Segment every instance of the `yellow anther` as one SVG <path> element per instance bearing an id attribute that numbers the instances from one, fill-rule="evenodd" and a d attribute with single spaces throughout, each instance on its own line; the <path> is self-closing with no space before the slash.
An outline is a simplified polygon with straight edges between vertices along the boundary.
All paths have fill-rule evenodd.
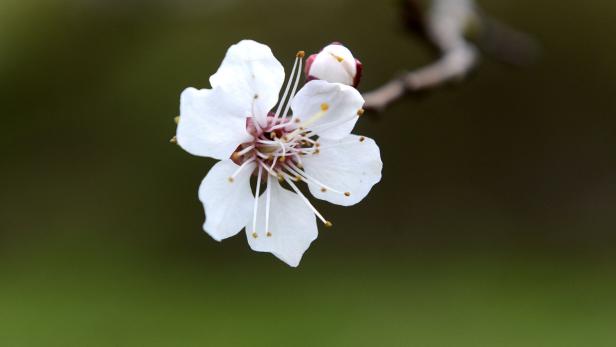
<path id="1" fill-rule="evenodd" d="M 329 228 L 333 226 L 333 224 L 329 221 L 325 221 L 324 226 L 325 224 L 325 227 Z"/>
<path id="2" fill-rule="evenodd" d="M 334 57 L 337 61 L 341 63 L 342 62 L 344 61 L 344 58 L 333 53 L 330 53 L 330 55 Z"/>
<path id="3" fill-rule="evenodd" d="M 363 142 L 365 139 L 364 135 L 363 137 L 362 135 L 359 139 L 360 142 Z"/>
<path id="4" fill-rule="evenodd" d="M 271 237 L 272 235 L 272 233 L 268 231 L 266 234 L 267 237 Z"/>
<path id="5" fill-rule="evenodd" d="M 252 235 L 252 237 L 256 239 L 257 237 L 258 239 L 258 234 L 255 232 L 253 232 Z"/>
<path id="6" fill-rule="evenodd" d="M 316 147 L 320 147 L 320 143 L 316 142 L 315 145 Z"/>
<path id="7" fill-rule="evenodd" d="M 298 118 L 297 118 L 293 121 L 296 123 L 300 123 L 302 121 Z"/>
<path id="8" fill-rule="evenodd" d="M 279 162 L 285 162 L 286 161 L 286 157 L 284 156 L 282 156 L 279 158 Z"/>
<path id="9" fill-rule="evenodd" d="M 232 160 L 235 161 L 239 160 L 240 156 L 241 155 L 237 152 L 234 152 L 231 157 Z"/>
<path id="10" fill-rule="evenodd" d="M 228 177 L 228 181 L 231 183 L 235 182 L 234 181 L 234 178 L 232 177 Z"/>
<path id="11" fill-rule="evenodd" d="M 174 116 L 174 120 L 175 124 L 179 124 L 180 118 L 180 116 L 176 116 L 175 118 Z"/>
<path id="12" fill-rule="evenodd" d="M 320 191 L 324 193 L 328 190 L 324 187 L 321 187 Z"/>
<path id="13" fill-rule="evenodd" d="M 301 177 L 298 175 L 297 174 L 294 178 L 295 182 L 299 182 L 301 181 Z"/>
<path id="14" fill-rule="evenodd" d="M 365 112 L 366 111 L 362 108 L 361 108 L 357 111 L 357 115 L 360 116 L 362 116 Z"/>
<path id="15" fill-rule="evenodd" d="M 313 153 L 314 155 L 315 153 L 315 155 L 320 153 L 320 149 L 316 149 Z"/>
<path id="16" fill-rule="evenodd" d="M 303 58 L 305 56 L 305 52 L 303 51 L 298 51 L 296 55 L 296 57 L 301 58 Z"/>
<path id="17" fill-rule="evenodd" d="M 173 144 L 177 144 L 177 138 L 178 137 L 174 136 L 168 141 Z"/>
<path id="18" fill-rule="evenodd" d="M 344 192 L 344 194 L 347 198 L 348 197 L 352 194 L 349 192 Z"/>
<path id="19" fill-rule="evenodd" d="M 283 175 L 279 173 L 277 177 L 279 181 L 280 182 L 284 181 L 284 179 Z"/>
<path id="20" fill-rule="evenodd" d="M 329 109 L 329 105 L 326 103 L 322 103 L 320 106 L 321 110 L 323 111 L 327 111 Z"/>

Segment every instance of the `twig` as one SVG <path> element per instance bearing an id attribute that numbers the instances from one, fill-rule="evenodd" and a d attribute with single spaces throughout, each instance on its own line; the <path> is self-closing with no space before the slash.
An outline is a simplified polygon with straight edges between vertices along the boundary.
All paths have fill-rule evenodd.
<path id="1" fill-rule="evenodd" d="M 467 32 L 471 29 L 476 29 L 479 46 L 486 47 L 487 52 L 494 54 L 501 60 L 518 65 L 528 63 L 536 53 L 536 46 L 530 38 L 508 27 L 483 13 L 472 0 L 433 0 L 428 11 L 420 12 L 416 0 L 406 0 L 405 20 L 408 26 L 424 37 L 439 53 L 439 58 L 434 62 L 424 67 L 403 74 L 391 80 L 379 88 L 364 94 L 365 103 L 364 108 L 380 111 L 384 110 L 388 105 L 402 97 L 407 93 L 436 88 L 452 81 L 461 80 L 478 65 L 480 58 L 479 51 L 475 44 L 467 40 Z"/>

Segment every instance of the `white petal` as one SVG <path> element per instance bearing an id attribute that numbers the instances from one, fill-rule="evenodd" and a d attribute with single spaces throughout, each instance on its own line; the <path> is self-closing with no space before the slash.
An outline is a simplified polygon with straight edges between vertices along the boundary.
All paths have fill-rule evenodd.
<path id="1" fill-rule="evenodd" d="M 308 187 L 314 196 L 332 203 L 345 206 L 356 204 L 364 198 L 375 184 L 381 180 L 382 163 L 379 148 L 373 140 L 366 137 L 354 135 L 349 135 L 341 140 L 330 140 L 324 139 L 320 140 L 321 146 L 319 154 L 309 155 L 302 158 L 305 172 L 311 177 L 330 188 L 323 192 L 320 185 L 310 183 Z M 343 193 L 348 192 L 349 196 L 331 191 L 331 188 Z"/>
<path id="2" fill-rule="evenodd" d="M 247 164 L 234 179 L 231 183 L 229 178 L 240 167 L 230 160 L 217 162 L 204 179 L 199 189 L 199 198 L 203 204 L 205 209 L 206 219 L 203 227 L 205 231 L 217 241 L 230 237 L 238 233 L 248 222 L 251 218 L 252 214 L 252 204 L 254 200 L 250 185 L 250 178 L 255 166 L 255 163 Z"/>
<path id="3" fill-rule="evenodd" d="M 269 47 L 251 40 L 243 40 L 229 48 L 223 61 L 217 72 L 209 78 L 213 89 L 220 88 L 233 95 L 234 100 L 245 108 L 244 111 L 255 115 L 260 124 L 264 124 L 265 118 L 270 110 L 276 105 L 279 93 L 284 81 L 284 69 L 280 63 L 274 56 Z"/>
<path id="4" fill-rule="evenodd" d="M 210 157 L 217 159 L 228 159 L 239 144 L 251 140 L 251 136 L 246 131 L 246 114 L 241 113 L 231 96 L 220 90 L 215 90 L 188 88 L 181 94 L 180 111 L 180 119 L 177 130 L 177 135 L 178 144 L 186 151 L 194 155 Z"/>
<path id="5" fill-rule="evenodd" d="M 356 61 L 349 49 L 339 44 L 332 44 L 325 47 L 322 51 L 318 53 L 310 68 L 309 75 L 316 78 L 332 82 L 342 83 L 348 85 L 353 85 L 357 69 Z"/>
<path id="6" fill-rule="evenodd" d="M 349 134 L 353 128 L 358 118 L 358 111 L 363 106 L 364 100 L 361 95 L 355 88 L 338 83 L 331 83 L 320 80 L 315 80 L 307 83 L 298 93 L 292 101 L 292 108 L 294 115 L 307 124 L 309 129 L 314 129 L 320 137 L 335 139 L 341 138 Z M 322 105 L 326 105 L 327 110 L 322 113 Z"/>
<path id="7" fill-rule="evenodd" d="M 249 223 L 246 229 L 249 245 L 253 250 L 261 252 L 270 252 L 290 266 L 298 266 L 303 254 L 317 237 L 318 233 L 315 214 L 311 211 L 297 194 L 282 188 L 276 179 L 271 179 L 267 189 L 271 189 L 271 199 L 269 225 L 266 231 L 265 220 L 266 193 L 260 196 L 257 223 L 257 238 L 253 237 L 252 223 Z M 272 236 L 266 236 L 269 230 Z"/>

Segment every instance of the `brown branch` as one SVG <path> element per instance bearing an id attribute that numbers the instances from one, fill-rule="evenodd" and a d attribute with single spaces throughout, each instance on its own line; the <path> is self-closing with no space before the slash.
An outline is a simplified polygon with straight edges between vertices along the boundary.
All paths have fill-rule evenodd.
<path id="1" fill-rule="evenodd" d="M 474 44 L 467 40 L 466 34 L 469 28 L 478 30 L 478 44 L 504 61 L 515 64 L 523 64 L 533 60 L 528 58 L 536 53 L 536 46 L 531 39 L 495 20 L 481 12 L 472 0 L 433 0 L 429 11 L 417 12 L 418 7 L 415 0 L 406 0 L 405 13 L 405 22 L 411 21 L 411 28 L 425 39 L 430 46 L 436 47 L 439 54 L 438 59 L 432 63 L 419 69 L 407 72 L 391 80 L 380 87 L 364 94 L 365 103 L 364 108 L 379 111 L 383 111 L 388 105 L 409 93 L 436 88 L 453 81 L 460 81 L 478 65 L 480 58 L 479 51 Z M 417 23 L 421 23 L 423 27 L 417 29 Z"/>

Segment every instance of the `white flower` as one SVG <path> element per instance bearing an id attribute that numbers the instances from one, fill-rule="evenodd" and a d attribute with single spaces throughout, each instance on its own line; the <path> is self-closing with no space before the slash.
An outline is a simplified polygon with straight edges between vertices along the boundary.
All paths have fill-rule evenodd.
<path id="1" fill-rule="evenodd" d="M 254 41 L 246 40 L 230 47 L 219 69 L 210 79 L 212 89 L 186 89 L 181 96 L 181 112 L 177 132 L 177 143 L 190 154 L 220 159 L 204 179 L 199 189 L 199 197 L 205 208 L 206 217 L 204 228 L 215 240 L 221 240 L 234 235 L 245 228 L 250 247 L 255 251 L 270 252 L 291 266 L 297 266 L 303 254 L 317 235 L 316 215 L 327 227 L 332 225 L 311 204 L 295 184 L 300 181 L 306 182 L 311 193 L 317 198 L 344 206 L 353 205 L 365 197 L 373 185 L 380 181 L 382 164 L 378 147 L 372 139 L 349 134 L 362 111 L 363 99 L 357 90 L 349 86 L 321 81 L 310 81 L 296 94 L 302 67 L 303 52 L 299 52 L 280 103 L 278 96 L 284 81 L 284 69 L 268 47 Z M 253 194 L 250 181 L 252 176 L 257 176 Z"/>
<path id="2" fill-rule="evenodd" d="M 341 83 L 357 87 L 360 81 L 362 72 L 362 65 L 360 61 L 356 59 L 348 48 L 339 43 L 332 43 L 324 48 L 318 53 L 312 55 L 307 59 L 305 73 L 309 80 L 319 79 L 330 82 Z"/>

